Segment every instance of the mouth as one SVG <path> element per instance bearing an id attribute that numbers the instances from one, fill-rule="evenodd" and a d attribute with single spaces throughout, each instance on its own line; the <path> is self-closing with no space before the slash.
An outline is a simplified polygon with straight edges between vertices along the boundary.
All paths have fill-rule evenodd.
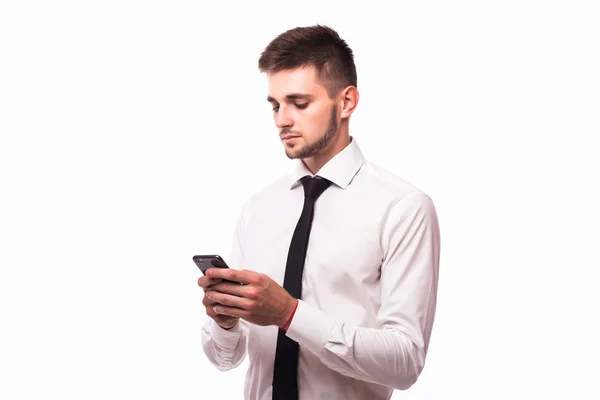
<path id="1" fill-rule="evenodd" d="M 287 134 L 289 135 L 283 135 L 281 136 L 281 140 L 286 141 L 290 141 L 294 139 L 296 139 L 300 136 L 295 135 L 291 135 Z"/>

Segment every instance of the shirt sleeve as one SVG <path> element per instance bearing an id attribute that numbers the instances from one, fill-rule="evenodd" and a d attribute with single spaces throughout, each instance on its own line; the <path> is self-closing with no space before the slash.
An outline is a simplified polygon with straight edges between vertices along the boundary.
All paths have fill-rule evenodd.
<path id="1" fill-rule="evenodd" d="M 248 325 L 246 321 L 240 319 L 234 327 L 228 330 L 222 328 L 212 319 L 208 318 L 203 327 L 201 333 L 201 338 L 204 352 L 211 363 L 221 371 L 226 371 L 234 368 L 240 365 L 247 355 L 247 339 Z M 244 213 L 242 212 L 237 221 L 234 231 L 231 254 L 227 263 L 231 268 L 240 269 L 244 264 L 244 253 L 243 255 L 245 226 Z"/>
<path id="2" fill-rule="evenodd" d="M 319 357 L 324 364 L 343 375 L 401 390 L 407 389 L 415 383 L 423 368 L 431 334 L 436 305 L 440 251 L 440 235 L 437 214 L 433 203 L 428 195 L 421 193 L 413 193 L 392 205 L 382 232 L 384 256 L 381 268 L 381 306 L 377 316 L 377 328 L 354 326 L 329 315 L 312 305 L 301 300 L 287 332 L 288 336 Z"/>
<path id="3" fill-rule="evenodd" d="M 235 327 L 228 330 L 222 328 L 213 320 L 209 318 L 203 327 L 201 335 L 202 339 L 203 349 L 210 362 L 220 371 L 226 371 L 234 368 L 241 364 L 246 356 L 247 328 L 243 320 L 239 320 Z"/>

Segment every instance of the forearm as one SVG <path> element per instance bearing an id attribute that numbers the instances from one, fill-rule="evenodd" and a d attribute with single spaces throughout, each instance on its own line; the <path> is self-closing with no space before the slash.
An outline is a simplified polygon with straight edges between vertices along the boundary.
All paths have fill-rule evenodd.
<path id="1" fill-rule="evenodd" d="M 212 319 L 208 319 L 202 329 L 201 336 L 203 349 L 209 361 L 221 371 L 226 371 L 234 368 L 241 364 L 245 357 L 247 352 L 246 346 L 247 340 L 246 330 L 244 329 L 242 321 L 238 321 L 237 325 L 229 330 L 222 329 Z"/>
<path id="2" fill-rule="evenodd" d="M 407 389 L 415 383 L 424 366 L 425 350 L 423 346 L 418 346 L 414 343 L 421 341 L 411 339 L 408 335 L 395 328 L 385 328 L 379 329 L 354 326 L 334 319 L 308 304 L 302 301 L 286 334 L 319 357 L 322 362 L 333 370 L 347 376 L 401 390 Z"/>

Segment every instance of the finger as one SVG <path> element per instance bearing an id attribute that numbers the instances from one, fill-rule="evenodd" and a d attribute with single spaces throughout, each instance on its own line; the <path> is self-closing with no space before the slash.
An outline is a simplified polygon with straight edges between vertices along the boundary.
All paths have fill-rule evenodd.
<path id="1" fill-rule="evenodd" d="M 206 276 L 203 276 L 199 278 L 198 281 L 199 286 L 203 286 L 204 287 L 212 285 L 218 283 L 222 282 L 222 279 L 218 278 L 214 278 Z"/>
<path id="2" fill-rule="evenodd" d="M 240 318 L 246 318 L 250 316 L 250 312 L 249 311 L 238 308 L 225 306 L 223 305 L 216 305 L 213 307 L 213 311 L 218 315 L 223 315 Z"/>
<path id="3" fill-rule="evenodd" d="M 224 323 L 226 324 L 235 321 L 240 318 L 238 316 L 234 316 L 222 314 L 218 314 L 215 310 L 214 307 L 218 305 L 222 307 L 222 305 L 217 304 L 213 306 L 206 307 L 206 313 L 207 315 L 218 323 Z"/>
<path id="4" fill-rule="evenodd" d="M 212 300 L 205 295 L 202 301 L 202 304 L 206 307 L 211 307 L 215 305 L 216 303 L 216 302 Z"/>
<path id="5" fill-rule="evenodd" d="M 240 285 L 236 283 L 221 282 L 210 287 L 210 290 L 213 290 L 217 292 L 233 295 L 235 296 L 248 298 L 251 290 L 249 285 Z"/>
<path id="6" fill-rule="evenodd" d="M 206 314 L 211 318 L 220 321 L 227 322 L 228 319 L 235 319 L 238 317 L 227 316 L 229 315 L 221 315 L 216 313 L 214 309 L 215 305 L 216 306 L 220 304 L 213 302 L 211 302 L 211 304 L 206 306 L 205 308 L 206 310 Z"/>
<path id="7" fill-rule="evenodd" d="M 222 279 L 216 278 L 212 278 L 207 276 L 203 276 L 198 279 L 198 285 L 204 289 L 205 289 L 215 284 L 222 282 Z"/>
<path id="8" fill-rule="evenodd" d="M 238 270 L 231 268 L 210 268 L 206 270 L 206 275 L 213 278 L 219 278 L 224 280 L 228 280 L 241 283 L 245 285 L 253 282 L 255 282 L 259 274 L 253 271 L 243 270 Z"/>
<path id="9" fill-rule="evenodd" d="M 213 301 L 222 305 L 234 307 L 249 310 L 253 302 L 245 298 L 231 295 L 210 290 L 206 293 L 206 297 Z"/>

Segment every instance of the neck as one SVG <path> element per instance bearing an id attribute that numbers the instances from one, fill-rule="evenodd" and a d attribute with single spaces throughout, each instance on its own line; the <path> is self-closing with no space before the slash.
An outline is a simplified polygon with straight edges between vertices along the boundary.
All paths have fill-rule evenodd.
<path id="1" fill-rule="evenodd" d="M 310 172 L 314 175 L 329 161 L 349 145 L 351 141 L 347 127 L 346 129 L 341 129 L 335 140 L 330 143 L 325 149 L 315 156 L 308 158 L 302 160 Z"/>

